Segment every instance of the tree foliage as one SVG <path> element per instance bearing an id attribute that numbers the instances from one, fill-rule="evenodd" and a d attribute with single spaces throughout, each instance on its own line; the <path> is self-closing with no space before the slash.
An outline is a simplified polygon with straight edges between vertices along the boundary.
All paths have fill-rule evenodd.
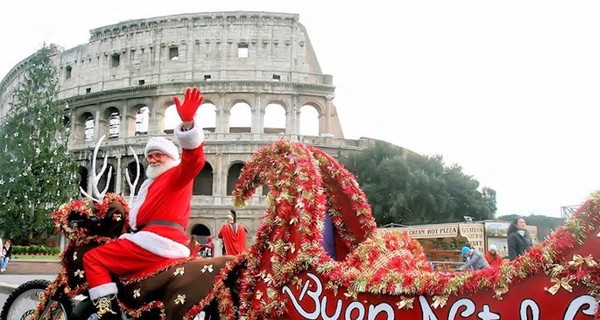
<path id="1" fill-rule="evenodd" d="M 341 159 L 348 170 L 355 174 L 356 178 L 362 189 L 366 194 L 371 205 L 374 216 L 379 225 L 391 223 L 410 224 L 437 223 L 463 221 L 465 216 L 471 216 L 476 220 L 492 219 L 496 209 L 495 190 L 488 188 L 484 188 L 479 192 L 479 182 L 472 177 L 464 174 L 460 166 L 454 165 L 448 167 L 444 165 L 442 156 L 422 156 L 388 143 L 378 141 L 373 146 L 348 156 Z"/>
<path id="2" fill-rule="evenodd" d="M 68 133 L 67 116 L 64 104 L 57 100 L 58 86 L 57 72 L 51 60 L 49 48 L 43 47 L 30 58 L 28 67 L 14 93 L 14 98 L 7 115 L 2 121 L 0 127 L 0 149 L 4 155 L 0 159 L 0 193 L 2 197 L 0 215 L 0 227 L 7 235 L 16 239 L 28 238 L 47 232 L 51 226 L 49 214 L 60 205 L 77 194 L 75 181 L 76 165 L 67 152 Z"/>

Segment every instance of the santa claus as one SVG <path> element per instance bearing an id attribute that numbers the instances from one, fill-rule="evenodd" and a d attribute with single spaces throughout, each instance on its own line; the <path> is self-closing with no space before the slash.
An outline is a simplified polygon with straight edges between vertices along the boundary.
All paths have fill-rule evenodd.
<path id="1" fill-rule="evenodd" d="M 134 232 L 122 235 L 119 239 L 91 250 L 84 255 L 83 260 L 85 274 L 90 286 L 89 294 L 101 319 L 117 319 L 116 304 L 117 285 L 112 279 L 112 275 L 121 275 L 139 272 L 163 263 L 167 259 L 178 259 L 190 256 L 189 239 L 186 229 L 191 209 L 190 205 L 194 179 L 201 170 L 205 162 L 203 150 L 204 137 L 202 128 L 194 120 L 194 115 L 204 99 L 197 88 L 187 88 L 183 104 L 177 97 L 173 99 L 182 122 L 175 127 L 174 134 L 182 149 L 181 157 L 174 143 L 163 137 L 154 137 L 149 139 L 144 151 L 148 166 L 146 173 L 148 178 L 142 185 L 130 212 L 129 225 Z"/>

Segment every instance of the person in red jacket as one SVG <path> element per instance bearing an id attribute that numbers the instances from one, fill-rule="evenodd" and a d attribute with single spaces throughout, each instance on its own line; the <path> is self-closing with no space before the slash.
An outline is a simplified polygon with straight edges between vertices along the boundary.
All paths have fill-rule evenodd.
<path id="1" fill-rule="evenodd" d="M 498 267 L 502 265 L 503 263 L 503 259 L 501 255 L 499 253 L 497 249 L 496 245 L 492 244 L 493 245 L 490 245 L 488 250 L 485 255 L 485 258 L 488 262 L 490 266 L 494 267 Z"/>
<path id="2" fill-rule="evenodd" d="M 90 298 L 96 307 L 100 319 L 121 319 L 116 310 L 117 285 L 113 280 L 113 275 L 122 275 L 148 270 L 168 259 L 182 259 L 190 256 L 189 237 L 185 231 L 191 210 L 190 206 L 194 179 L 204 166 L 205 162 L 203 147 L 204 143 L 203 129 L 194 118 L 195 113 L 204 100 L 198 88 L 187 88 L 183 104 L 176 96 L 173 99 L 182 122 L 175 127 L 174 134 L 182 149 L 181 157 L 174 143 L 163 137 L 153 137 L 148 140 L 144 152 L 148 165 L 146 172 L 148 179 L 144 181 L 131 208 L 128 224 L 133 232 L 124 234 L 118 239 L 90 250 L 83 257 L 84 273 L 90 287 L 89 292 Z"/>
<path id="3" fill-rule="evenodd" d="M 213 237 L 210 236 L 206 237 L 206 243 L 200 245 L 199 254 L 201 257 L 210 258 L 214 257 L 214 243 L 212 242 L 212 238 Z"/>
<path id="4" fill-rule="evenodd" d="M 228 255 L 236 255 L 242 253 L 246 248 L 246 235 L 247 233 L 243 225 L 235 222 L 233 215 L 229 215 L 228 218 L 228 223 L 224 224 L 221 228 L 218 234 L 218 238 L 222 239 L 225 249 L 225 253 Z M 232 214 L 236 212 L 232 210 Z"/>

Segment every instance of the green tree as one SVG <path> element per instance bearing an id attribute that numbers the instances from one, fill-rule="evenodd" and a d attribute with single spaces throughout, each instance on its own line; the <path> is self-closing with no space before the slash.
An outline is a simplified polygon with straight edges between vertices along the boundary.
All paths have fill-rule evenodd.
<path id="1" fill-rule="evenodd" d="M 388 145 L 377 143 L 373 147 L 369 148 L 369 152 L 357 152 L 346 158 L 341 159 L 345 166 L 349 170 L 356 176 L 361 188 L 367 196 L 374 215 L 379 223 L 384 224 L 395 222 L 399 223 L 403 221 L 403 216 L 406 211 L 408 200 L 405 196 L 407 193 L 408 184 L 407 183 L 410 171 L 402 153 L 402 149 L 391 149 Z"/>
<path id="2" fill-rule="evenodd" d="M 492 218 L 496 210 L 495 190 L 488 188 L 484 188 L 479 192 L 479 182 L 472 177 L 464 174 L 461 167 L 457 165 L 448 167 L 444 165 L 443 157 L 439 155 L 431 156 L 422 156 L 388 143 L 378 141 L 373 146 L 340 159 L 348 170 L 354 173 L 359 184 L 367 196 L 376 220 L 379 225 L 394 223 L 412 224 L 454 222 L 463 220 L 463 216 L 471 216 L 478 220 L 483 220 Z"/>
<path id="3" fill-rule="evenodd" d="M 14 93 L 8 114 L 2 121 L 0 128 L 0 149 L 4 153 L 0 160 L 0 194 L 2 198 L 0 214 L 0 226 L 7 235 L 16 239 L 31 239 L 35 236 L 44 235 L 52 226 L 49 215 L 57 207 L 77 194 L 75 179 L 76 165 L 68 153 L 67 144 L 69 131 L 65 103 L 57 100 L 58 86 L 57 72 L 51 60 L 49 48 L 45 46 L 29 58 L 28 68 Z"/>

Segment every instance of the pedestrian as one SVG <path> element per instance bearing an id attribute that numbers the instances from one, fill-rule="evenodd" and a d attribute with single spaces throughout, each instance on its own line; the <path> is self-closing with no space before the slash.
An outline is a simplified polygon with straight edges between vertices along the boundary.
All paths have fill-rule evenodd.
<path id="1" fill-rule="evenodd" d="M 236 255 L 242 253 L 246 248 L 246 237 L 247 233 L 243 225 L 236 223 L 233 214 L 235 214 L 235 210 L 231 210 L 232 215 L 228 215 L 228 222 L 222 226 L 218 234 L 218 238 L 223 240 L 223 242 L 225 249 L 225 253 L 228 255 Z"/>
<path id="2" fill-rule="evenodd" d="M 485 255 L 485 258 L 489 265 L 493 267 L 498 267 L 502 265 L 503 263 L 503 259 L 497 249 L 497 245 L 491 244 L 488 249 L 488 250 Z"/>
<path id="3" fill-rule="evenodd" d="M 459 266 L 459 270 L 464 270 L 469 268 L 472 269 L 477 270 L 489 267 L 488 263 L 481 252 L 478 251 L 473 248 L 469 248 L 465 246 L 461 251 L 461 255 L 467 259 L 460 268 Z"/>
<path id="4" fill-rule="evenodd" d="M 533 247 L 532 240 L 529 233 L 526 229 L 527 224 L 524 218 L 520 217 L 513 220 L 509 226 L 507 232 L 508 236 L 507 240 L 508 248 L 509 259 L 513 260 L 522 255 Z"/>
<path id="5" fill-rule="evenodd" d="M 466 255 L 465 257 L 465 252 L 471 249 L 471 247 L 469 243 L 466 243 L 461 249 L 461 257 L 463 262 L 465 262 L 467 259 Z"/>
<path id="6" fill-rule="evenodd" d="M 212 237 L 207 235 L 206 239 L 206 243 L 200 245 L 200 255 L 201 257 L 210 258 L 214 257 L 214 244 L 212 241 Z"/>
<path id="7" fill-rule="evenodd" d="M 2 248 L 1 258 L 0 267 L 0 272 L 5 272 L 8 264 L 11 258 L 12 245 L 10 240 L 6 240 L 3 245 Z"/>
<path id="8" fill-rule="evenodd" d="M 205 164 L 204 151 L 204 136 L 202 127 L 194 118 L 195 113 L 204 100 L 198 88 L 187 88 L 183 104 L 177 97 L 173 98 L 181 122 L 174 127 L 174 134 L 183 151 L 180 157 L 177 145 L 163 137 L 151 137 L 143 150 L 148 166 L 146 173 L 148 179 L 144 181 L 134 202 L 131 206 L 129 224 L 133 232 L 124 234 L 118 239 L 90 250 L 83 257 L 84 274 L 89 284 L 89 294 L 100 319 L 122 319 L 117 313 L 116 296 L 118 292 L 115 276 L 138 272 L 149 268 L 170 259 L 177 260 L 190 257 L 192 253 L 188 246 L 190 239 L 185 230 L 188 224 L 194 179 L 200 172 Z"/>

